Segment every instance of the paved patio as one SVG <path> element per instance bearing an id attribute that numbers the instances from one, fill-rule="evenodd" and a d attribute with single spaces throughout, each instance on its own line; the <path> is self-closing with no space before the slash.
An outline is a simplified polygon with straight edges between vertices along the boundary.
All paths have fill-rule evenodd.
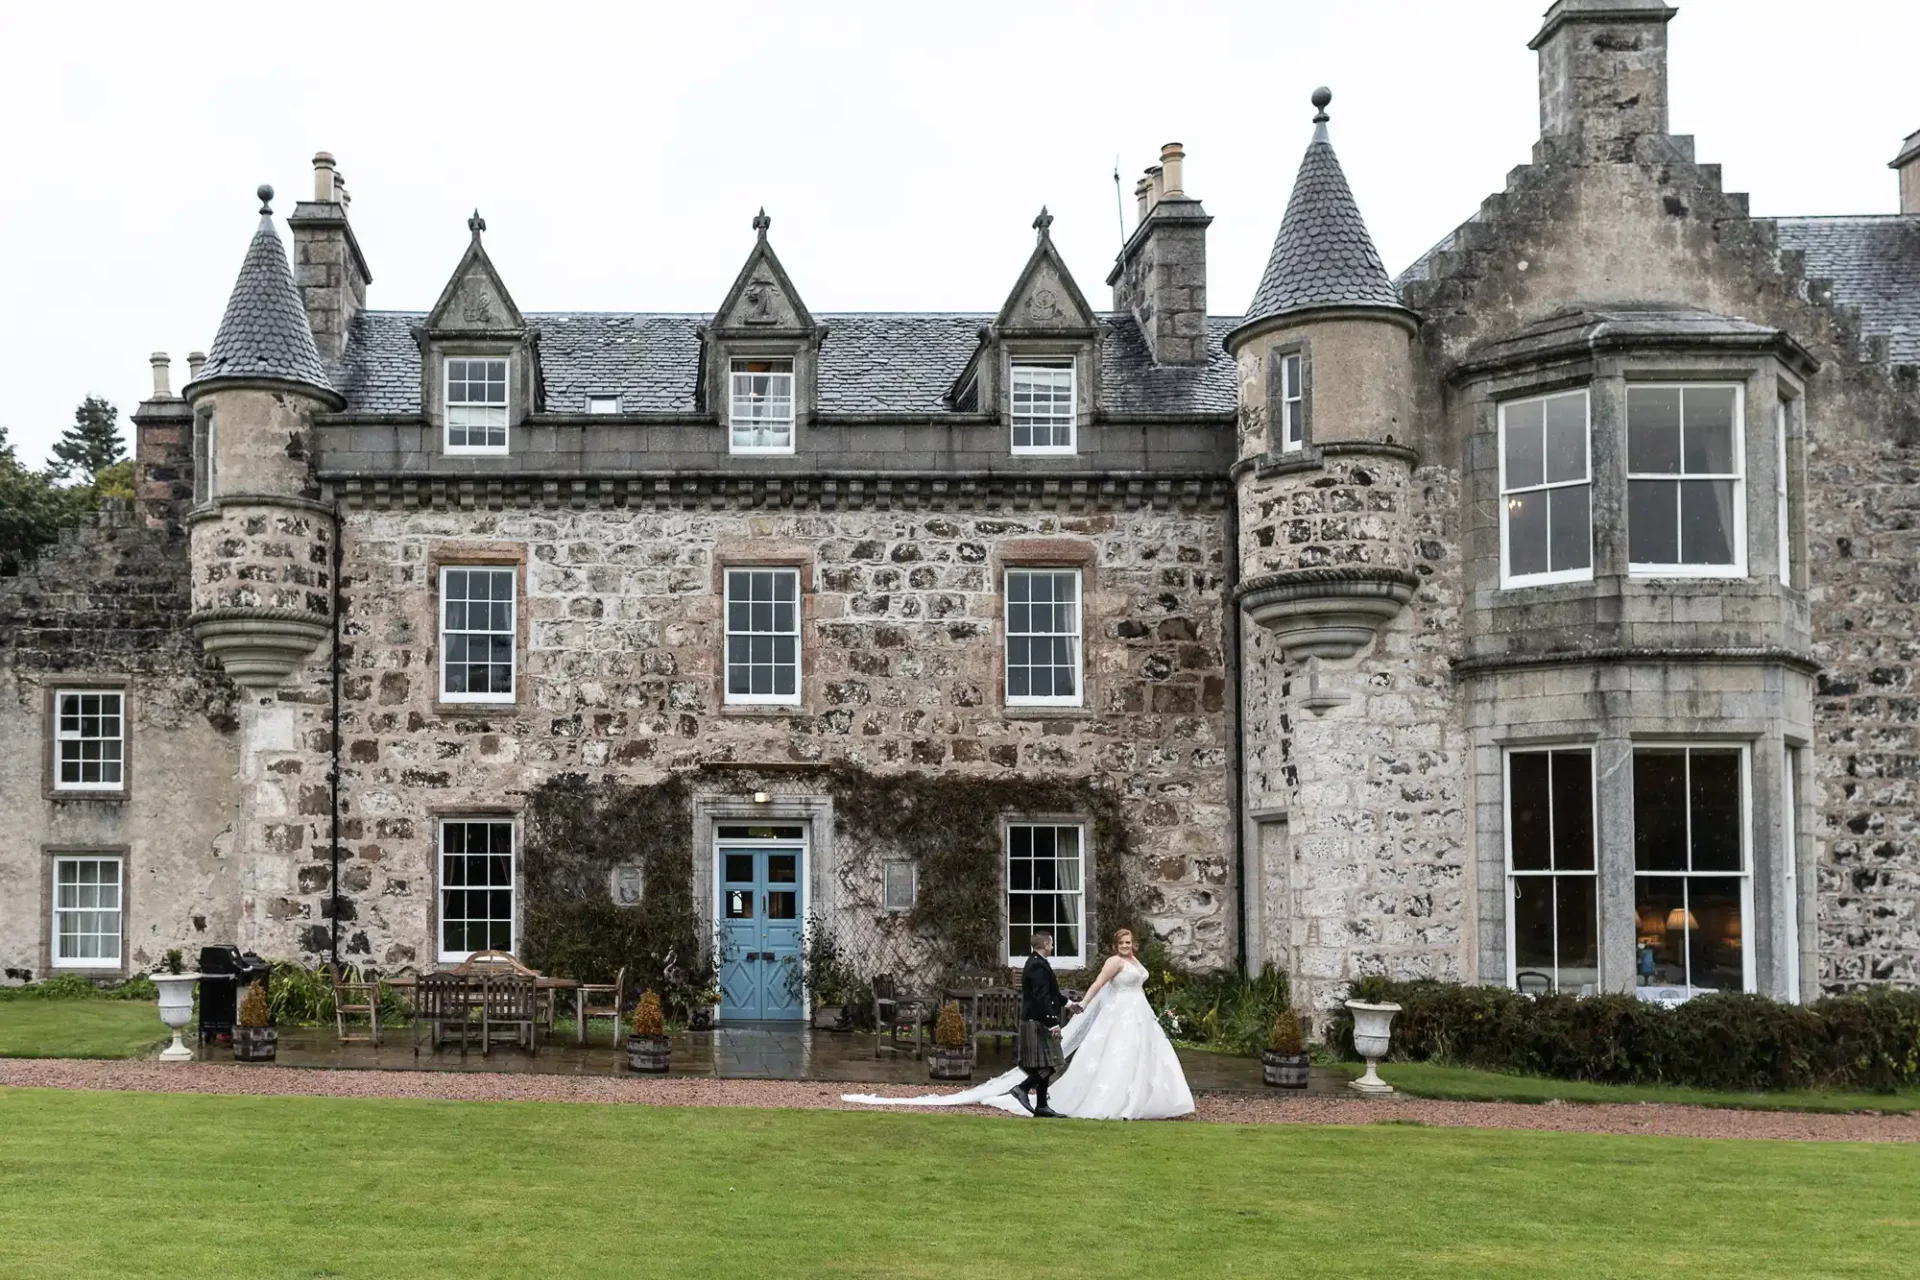
<path id="1" fill-rule="evenodd" d="M 711 1032 L 675 1032 L 671 1077 L 698 1079 L 786 1080 L 914 1086 L 928 1081 L 925 1063 L 906 1052 L 875 1051 L 884 1038 L 870 1033 L 817 1031 L 795 1023 L 750 1023 L 724 1026 Z M 414 1053 L 410 1027 L 388 1029 L 378 1049 L 364 1043 L 338 1044 L 333 1027 L 286 1027 L 281 1030 L 278 1064 L 283 1067 L 520 1073 L 584 1076 L 629 1075 L 624 1048 L 612 1045 L 604 1025 L 586 1048 L 576 1044 L 566 1027 L 556 1041 L 542 1043 L 537 1053 L 502 1044 L 483 1056 L 476 1046 L 463 1056 L 456 1045 Z M 1265 1093 L 1258 1060 L 1182 1048 L 1178 1053 L 1194 1092 Z M 974 1078 L 982 1081 L 1014 1066 L 1012 1045 L 981 1049 Z M 1315 1069 L 1307 1094 L 1347 1096 L 1344 1075 Z M 200 1056 L 207 1061 L 232 1061 L 224 1046 L 205 1046 Z"/>

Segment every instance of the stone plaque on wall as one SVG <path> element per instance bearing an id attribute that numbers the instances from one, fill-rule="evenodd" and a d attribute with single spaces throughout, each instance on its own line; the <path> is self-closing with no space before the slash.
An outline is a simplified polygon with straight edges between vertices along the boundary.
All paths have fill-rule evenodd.
<path id="1" fill-rule="evenodd" d="M 643 889 L 642 869 L 636 865 L 621 865 L 612 869 L 610 880 L 610 893 L 617 906 L 635 906 L 641 902 Z"/>

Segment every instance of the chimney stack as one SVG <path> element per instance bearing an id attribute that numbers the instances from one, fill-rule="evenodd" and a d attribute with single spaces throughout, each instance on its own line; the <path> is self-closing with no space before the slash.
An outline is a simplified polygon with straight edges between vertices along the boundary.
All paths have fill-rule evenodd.
<path id="1" fill-rule="evenodd" d="M 153 385 L 152 400 L 166 400 L 174 398 L 170 386 L 170 358 L 167 352 L 153 352 L 150 357 Z"/>
<path id="2" fill-rule="evenodd" d="M 332 154 L 321 150 L 313 156 L 314 200 L 298 202 L 288 222 L 293 237 L 295 278 L 322 361 L 336 360 L 343 355 L 354 318 L 365 308 L 366 290 L 372 278 L 348 220 L 350 195 Z"/>
<path id="3" fill-rule="evenodd" d="M 1905 138 L 1901 151 L 1888 166 L 1899 174 L 1900 194 L 1900 213 L 1907 215 L 1920 215 L 1920 129 Z"/>
<path id="4" fill-rule="evenodd" d="M 1113 310 L 1129 313 L 1136 321 L 1156 364 L 1189 366 L 1207 363 L 1205 231 L 1211 220 L 1198 200 L 1185 193 L 1183 176 L 1184 150 L 1176 142 L 1162 147 L 1160 163 L 1146 169 L 1135 190 L 1141 217 L 1105 282 L 1113 289 Z"/>
<path id="5" fill-rule="evenodd" d="M 1554 0 L 1529 48 L 1538 51 L 1541 133 L 1571 146 L 1579 163 L 1631 163 L 1638 157 L 1638 139 L 1668 132 L 1667 24 L 1678 11 L 1658 0 Z"/>

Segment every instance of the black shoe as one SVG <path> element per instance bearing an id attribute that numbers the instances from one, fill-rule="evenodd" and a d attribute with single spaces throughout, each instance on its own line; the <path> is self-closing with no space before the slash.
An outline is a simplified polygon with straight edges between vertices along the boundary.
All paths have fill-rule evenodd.
<path id="1" fill-rule="evenodd" d="M 1038 1118 L 1066 1118 L 1060 1113 L 1043 1104 L 1033 1109 L 1032 1114 Z"/>
<path id="2" fill-rule="evenodd" d="M 1025 1090 L 1016 1088 L 1009 1091 L 1008 1096 L 1014 1099 L 1030 1116 L 1035 1114 L 1035 1109 Z"/>

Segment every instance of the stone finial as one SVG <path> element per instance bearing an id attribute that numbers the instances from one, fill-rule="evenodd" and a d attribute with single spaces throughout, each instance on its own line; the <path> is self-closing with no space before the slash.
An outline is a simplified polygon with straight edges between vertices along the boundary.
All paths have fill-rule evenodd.
<path id="1" fill-rule="evenodd" d="M 1325 110 L 1333 98 L 1330 89 L 1324 85 L 1315 89 L 1311 96 L 1312 105 L 1316 108 L 1316 114 L 1313 118 L 1313 123 L 1324 124 L 1328 122 L 1330 118 Z"/>
<path id="2" fill-rule="evenodd" d="M 761 239 L 766 238 L 771 225 L 771 218 L 766 214 L 763 205 L 753 219 L 751 225 Z"/>
<path id="3" fill-rule="evenodd" d="M 474 239 L 478 240 L 487 227 L 486 223 L 479 213 L 476 207 L 467 222 L 470 231 Z"/>
<path id="4" fill-rule="evenodd" d="M 170 358 L 168 353 L 158 351 L 151 354 L 150 359 L 153 383 L 152 398 L 156 400 L 172 399 L 170 384 Z"/>
<path id="5" fill-rule="evenodd" d="M 257 187 L 256 194 L 262 203 L 259 211 L 262 216 L 272 216 L 271 200 L 274 196 L 274 189 L 271 185 L 262 183 Z"/>
<path id="6" fill-rule="evenodd" d="M 1038 215 L 1033 221 L 1032 226 L 1039 234 L 1039 239 L 1044 240 L 1050 239 L 1050 228 L 1054 219 L 1044 204 Z"/>

